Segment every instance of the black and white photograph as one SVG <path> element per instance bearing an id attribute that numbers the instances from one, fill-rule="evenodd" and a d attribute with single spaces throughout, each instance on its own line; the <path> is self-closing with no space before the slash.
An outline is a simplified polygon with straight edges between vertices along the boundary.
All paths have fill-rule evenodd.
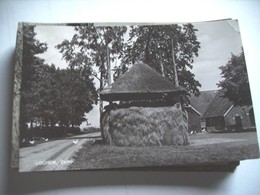
<path id="1" fill-rule="evenodd" d="M 246 55 L 243 49 L 238 21 L 230 19 L 223 20 L 191 23 L 156 24 L 148 23 L 119 24 L 113 23 L 45 24 L 19 23 L 17 37 L 13 105 L 13 160 L 17 159 L 20 172 L 43 171 L 148 168 L 176 167 L 238 162 L 242 160 L 259 158 L 259 151 L 254 113 L 246 64 Z"/>

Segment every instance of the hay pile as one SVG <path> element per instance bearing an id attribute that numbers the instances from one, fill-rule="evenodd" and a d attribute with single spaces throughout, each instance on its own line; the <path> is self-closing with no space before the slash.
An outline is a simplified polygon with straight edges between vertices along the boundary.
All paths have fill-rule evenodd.
<path id="1" fill-rule="evenodd" d="M 104 114 L 101 121 L 104 133 L 104 137 L 107 143 L 111 145 L 122 146 L 148 146 L 175 145 L 189 145 L 188 124 L 188 117 L 187 112 L 182 110 L 180 104 L 176 104 L 175 106 L 167 107 L 139 107 L 121 108 L 109 111 Z"/>

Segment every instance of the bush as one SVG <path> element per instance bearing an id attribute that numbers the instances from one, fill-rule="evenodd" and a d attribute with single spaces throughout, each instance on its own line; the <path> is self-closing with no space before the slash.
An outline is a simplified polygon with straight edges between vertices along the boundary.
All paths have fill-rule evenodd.
<path id="1" fill-rule="evenodd" d="M 28 138 L 31 139 L 35 139 L 40 137 L 51 138 L 58 138 L 63 137 L 68 135 L 66 134 L 71 134 L 76 135 L 81 134 L 81 131 L 79 127 L 62 127 L 58 126 L 50 127 L 37 126 L 39 127 L 30 128 L 28 129 L 26 134 L 22 136 L 21 135 L 21 140 L 24 139 Z"/>
<path id="2" fill-rule="evenodd" d="M 94 127 L 84 127 L 82 131 L 85 133 L 89 133 L 100 132 L 100 128 Z"/>

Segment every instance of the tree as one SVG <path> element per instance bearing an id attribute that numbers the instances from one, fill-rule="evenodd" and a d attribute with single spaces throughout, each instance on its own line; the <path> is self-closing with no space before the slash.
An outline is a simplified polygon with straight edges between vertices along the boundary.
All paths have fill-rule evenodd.
<path id="1" fill-rule="evenodd" d="M 159 25 L 137 26 L 131 26 L 128 42 L 121 65 L 116 67 L 115 78 L 127 70 L 128 66 L 135 63 L 136 61 L 140 60 L 149 65 L 158 72 L 165 76 L 175 84 L 178 85 L 176 78 L 178 77 L 179 84 L 187 89 L 188 92 L 198 95 L 199 91 L 200 83 L 195 79 L 195 75 L 191 71 L 194 57 L 198 56 L 198 51 L 200 47 L 200 44 L 196 36 L 196 30 L 192 24 L 179 25 L 175 24 L 173 25 Z"/>
<path id="2" fill-rule="evenodd" d="M 93 78 L 90 78 L 90 74 L 89 70 L 83 68 L 79 69 L 73 69 L 67 68 L 69 69 L 57 69 L 56 74 L 57 81 L 56 82 L 55 104 L 56 104 L 55 108 L 56 110 L 58 122 L 60 126 L 72 126 L 79 125 L 85 120 L 84 115 L 90 111 L 94 107 L 92 106 L 97 100 L 97 95 L 95 87 L 93 82 Z"/>
<path id="3" fill-rule="evenodd" d="M 35 38 L 36 34 L 34 30 L 35 26 L 29 25 L 23 25 L 23 40 L 22 63 L 22 77 L 21 86 L 20 121 L 20 129 L 23 131 L 26 127 L 26 123 L 30 122 L 32 124 L 36 118 L 35 113 L 37 113 L 38 108 L 36 105 L 37 100 L 37 96 L 35 93 L 35 78 L 37 66 L 39 67 L 44 64 L 44 60 L 37 57 L 37 54 L 41 54 L 47 50 L 47 43 L 41 43 Z"/>
<path id="4" fill-rule="evenodd" d="M 250 90 L 248 77 L 243 48 L 241 53 L 237 55 L 231 54 L 231 57 L 227 64 L 219 67 L 221 71 L 222 78 L 224 78 L 224 80 L 220 81 L 217 85 L 223 89 L 224 93 L 224 97 L 228 98 L 229 100 L 234 102 L 235 105 L 241 105 L 239 106 L 248 105 L 252 105 L 251 95 Z"/>
<path id="5" fill-rule="evenodd" d="M 69 42 L 69 40 L 65 40 L 60 44 L 56 46 L 62 54 L 64 59 L 68 62 L 71 69 L 77 69 L 81 67 L 86 67 L 90 70 L 92 74 L 99 82 L 99 87 L 98 91 L 102 91 L 105 86 L 106 85 L 110 84 L 111 75 L 111 71 L 110 62 L 116 59 L 121 57 L 123 51 L 124 43 L 123 35 L 126 33 L 127 28 L 123 26 L 95 26 L 91 25 L 83 25 L 75 27 L 75 34 Z M 98 101 L 100 102 L 100 113 L 103 112 L 103 106 L 102 101 Z"/>
<path id="6" fill-rule="evenodd" d="M 30 127 L 36 124 L 46 128 L 56 126 L 54 125 L 69 126 L 80 125 L 85 119 L 85 113 L 89 112 L 92 108 L 92 104 L 97 101 L 97 95 L 93 81 L 91 77 L 91 72 L 89 68 L 85 66 L 81 66 L 76 69 L 70 68 L 64 70 L 56 69 L 55 64 L 49 65 L 45 64 L 43 59 L 37 57 L 37 54 L 44 53 L 47 49 L 47 45 L 38 41 L 35 37 L 34 26 L 25 26 L 24 28 L 22 72 L 21 97 L 21 116 L 20 120 L 21 130 L 26 129 L 26 124 L 31 123 Z"/>
<path id="7" fill-rule="evenodd" d="M 49 125 L 53 126 L 56 124 L 57 118 L 56 120 L 55 105 L 55 81 L 56 83 L 55 72 L 56 70 L 53 64 L 51 67 L 46 64 L 37 64 L 34 68 L 34 74 L 32 75 L 31 88 L 31 93 L 33 93 L 34 99 L 35 101 L 31 102 L 31 103 L 34 107 L 35 108 L 32 116 L 33 121 L 35 121 L 39 123 L 43 126 L 49 126 Z"/>

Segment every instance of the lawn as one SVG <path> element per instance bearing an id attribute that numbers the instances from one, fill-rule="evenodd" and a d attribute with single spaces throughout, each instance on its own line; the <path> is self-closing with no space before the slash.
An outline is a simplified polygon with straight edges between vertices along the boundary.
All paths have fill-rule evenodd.
<path id="1" fill-rule="evenodd" d="M 72 170 L 91 169 L 122 168 L 127 167 L 148 167 L 169 166 L 173 166 L 195 164 L 205 164 L 223 162 L 234 162 L 246 159 L 259 158 L 259 150 L 256 138 L 257 137 L 255 132 L 247 132 L 245 133 L 227 133 L 221 134 L 209 133 L 190 135 L 191 144 L 187 146 L 166 146 L 132 147 L 121 147 L 102 145 L 92 145 L 89 142 L 84 145 L 83 148 L 74 155 L 74 163 L 68 168 Z"/>

